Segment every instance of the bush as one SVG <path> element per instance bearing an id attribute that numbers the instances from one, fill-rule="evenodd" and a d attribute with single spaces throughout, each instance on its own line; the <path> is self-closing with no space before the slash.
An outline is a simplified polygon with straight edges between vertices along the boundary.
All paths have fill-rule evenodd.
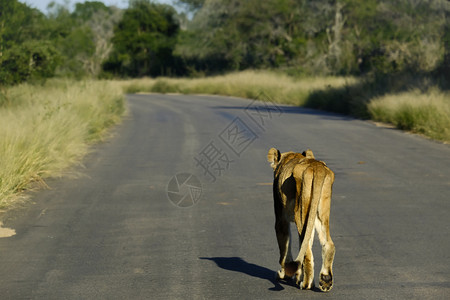
<path id="1" fill-rule="evenodd" d="M 16 45 L 6 50 L 0 61 L 0 85 L 15 85 L 29 80 L 36 81 L 42 81 L 53 76 L 58 63 L 58 53 L 54 47 L 47 42 L 30 41 L 20 45 Z"/>

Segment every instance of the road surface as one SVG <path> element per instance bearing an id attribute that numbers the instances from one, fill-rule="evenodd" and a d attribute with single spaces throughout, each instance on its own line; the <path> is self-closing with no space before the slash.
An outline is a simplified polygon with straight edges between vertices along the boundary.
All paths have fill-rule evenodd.
<path id="1" fill-rule="evenodd" d="M 34 192 L 26 208 L 3 215 L 3 227 L 15 230 L 15 236 L 0 239 L 0 299 L 449 299 L 450 292 L 450 147 L 396 130 L 378 127 L 369 122 L 317 111 L 233 98 L 209 96 L 155 95 L 128 95 L 129 114 L 107 142 L 96 146 L 84 161 L 85 168 L 77 168 L 78 177 L 49 180 L 50 189 Z M 283 151 L 302 151 L 309 148 L 336 173 L 331 215 L 331 233 L 336 246 L 334 269 L 335 283 L 332 292 L 302 291 L 289 282 L 278 282 L 273 279 L 278 266 L 278 252 L 274 229 L 272 190 L 272 170 L 265 158 L 271 146 Z M 317 238 L 314 244 L 316 286 L 321 263 L 320 247 Z"/>

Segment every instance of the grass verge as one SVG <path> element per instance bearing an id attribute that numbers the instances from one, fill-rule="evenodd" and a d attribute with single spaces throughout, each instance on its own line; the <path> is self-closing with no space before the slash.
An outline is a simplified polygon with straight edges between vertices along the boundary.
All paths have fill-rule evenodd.
<path id="1" fill-rule="evenodd" d="M 52 80 L 42 86 L 24 84 L 14 87 L 8 88 L 6 92 L 8 99 L 0 108 L 0 208 L 5 208 L 11 205 L 17 194 L 26 189 L 34 182 L 43 182 L 45 177 L 61 175 L 67 167 L 77 162 L 86 154 L 89 144 L 103 138 L 107 128 L 118 122 L 125 109 L 122 91 L 118 86 L 110 82 L 102 81 L 94 81 L 80 82 L 61 80 Z"/>
<path id="2" fill-rule="evenodd" d="M 373 120 L 394 124 L 398 128 L 425 135 L 433 139 L 450 142 L 450 94 L 443 92 L 437 88 L 433 88 L 425 93 L 417 89 L 397 94 L 390 94 L 375 98 L 368 105 L 368 109 Z"/>

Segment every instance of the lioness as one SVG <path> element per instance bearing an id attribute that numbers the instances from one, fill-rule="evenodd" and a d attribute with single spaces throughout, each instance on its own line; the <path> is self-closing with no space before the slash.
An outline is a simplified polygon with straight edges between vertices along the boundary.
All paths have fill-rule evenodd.
<path id="1" fill-rule="evenodd" d="M 273 193 L 276 222 L 275 227 L 280 254 L 280 261 L 281 269 L 277 273 L 277 279 L 283 279 L 294 276 L 301 289 L 311 289 L 313 285 L 314 267 L 312 248 L 314 237 L 314 230 L 317 229 L 322 249 L 322 266 L 320 274 L 320 289 L 325 292 L 330 290 L 333 286 L 333 277 L 332 268 L 335 252 L 335 247 L 330 235 L 329 224 L 330 204 L 334 174 L 323 162 L 315 160 L 314 155 L 310 149 L 301 154 L 292 152 L 281 153 L 276 148 L 271 148 L 268 153 L 268 160 L 274 170 Z M 290 222 L 295 222 L 299 234 L 300 248 L 297 258 L 293 261 L 290 249 Z M 303 282 L 299 282 L 303 269 Z"/>

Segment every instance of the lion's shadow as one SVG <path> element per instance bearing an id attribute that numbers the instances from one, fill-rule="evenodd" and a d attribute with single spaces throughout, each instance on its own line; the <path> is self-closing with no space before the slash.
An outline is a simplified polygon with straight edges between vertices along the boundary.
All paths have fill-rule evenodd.
<path id="1" fill-rule="evenodd" d="M 223 269 L 231 271 L 243 273 L 253 277 L 265 279 L 271 282 L 274 286 L 268 289 L 274 291 L 280 291 L 284 289 L 284 288 L 276 278 L 276 273 L 272 270 L 261 266 L 246 262 L 246 261 L 239 257 L 200 257 L 200 259 L 205 260 L 209 260 L 215 262 L 217 266 Z M 291 286 L 295 286 L 294 282 L 288 281 L 280 281 L 283 283 Z"/>

